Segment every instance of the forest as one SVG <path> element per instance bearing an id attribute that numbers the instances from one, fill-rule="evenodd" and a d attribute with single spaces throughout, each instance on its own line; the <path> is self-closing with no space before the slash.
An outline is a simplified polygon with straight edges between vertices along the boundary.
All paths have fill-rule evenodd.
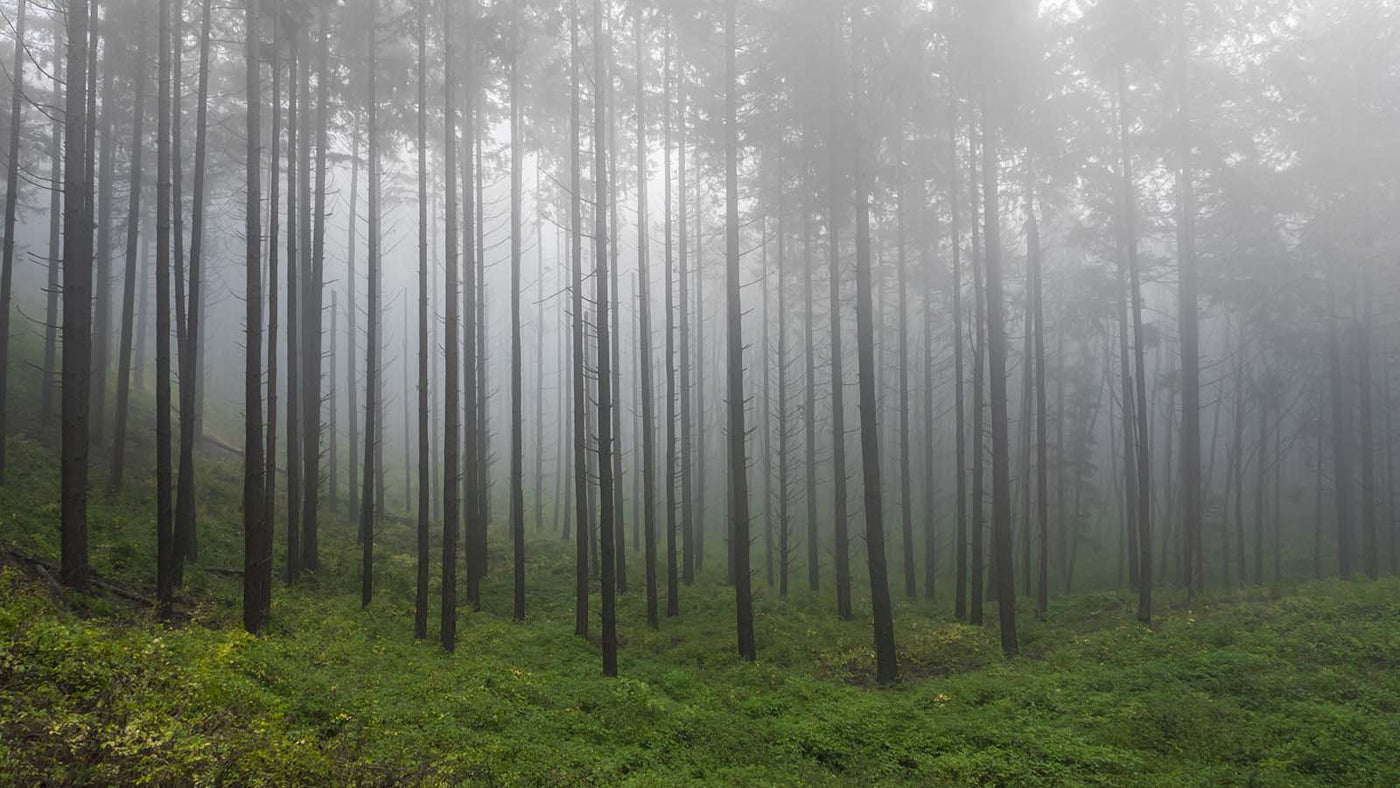
<path id="1" fill-rule="evenodd" d="M 1400 500 L 1396 500 L 1400 335 L 1400 2 L 1393 0 L 20 0 L 0 0 L 0 158 L 5 166 L 0 282 L 0 785 L 1400 785 Z"/>

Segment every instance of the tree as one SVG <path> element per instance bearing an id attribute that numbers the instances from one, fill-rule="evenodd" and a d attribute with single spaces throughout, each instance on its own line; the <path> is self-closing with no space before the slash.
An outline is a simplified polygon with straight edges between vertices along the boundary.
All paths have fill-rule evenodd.
<path id="1" fill-rule="evenodd" d="M 305 487 L 302 498 L 303 509 L 302 524 L 303 530 L 301 567 L 310 572 L 319 569 L 319 522 L 321 439 L 323 316 L 326 209 L 327 136 L 329 75 L 328 70 L 329 48 L 327 12 L 323 9 L 319 14 L 319 43 L 316 70 L 316 100 L 314 180 L 314 208 L 311 227 L 310 266 L 306 283 L 302 341 L 304 385 L 301 401 L 305 409 L 303 424 L 303 458 Z M 306 133 L 306 147 L 312 135 Z"/>
<path id="2" fill-rule="evenodd" d="M 856 156 L 856 307 L 860 412 L 867 561 L 871 589 L 877 680 L 882 684 L 893 684 L 897 674 L 893 621 L 886 566 L 877 415 L 878 404 L 875 387 L 874 324 L 872 309 L 869 214 L 869 201 L 859 152 Z"/>
<path id="3" fill-rule="evenodd" d="M 194 454 L 194 446 L 197 436 L 197 399 L 201 353 L 200 326 L 204 290 L 202 282 L 205 185 L 207 150 L 207 130 L 211 0 L 202 0 L 196 122 L 195 164 L 189 259 L 188 303 L 185 332 L 186 342 L 180 357 L 182 364 L 180 376 L 180 462 L 176 507 L 176 550 L 184 558 L 195 559 L 197 555 Z M 134 238 L 128 242 L 134 247 Z"/>
<path id="4" fill-rule="evenodd" d="M 156 450 L 157 599 L 163 614 L 168 613 L 172 598 L 174 579 L 173 524 L 171 430 L 170 336 L 171 330 L 171 151 L 171 7 L 170 0 L 160 0 L 158 30 L 159 50 L 158 61 L 157 213 L 156 294 L 157 306 L 156 331 Z"/>
<path id="5" fill-rule="evenodd" d="M 585 405 L 586 397 L 582 268 L 581 160 L 580 124 L 579 31 L 580 17 L 577 0 L 571 0 L 570 27 L 570 78 L 571 82 L 570 159 L 570 216 L 572 331 L 573 468 L 576 517 L 575 608 L 575 635 L 586 638 L 588 633 L 589 519 L 586 444 L 588 430 Z"/>
<path id="6" fill-rule="evenodd" d="M 300 351 L 301 329 L 299 320 L 301 297 L 299 284 L 301 268 L 299 254 L 305 255 L 305 249 L 299 246 L 298 225 L 302 214 L 298 211 L 300 170 L 299 161 L 299 147 L 306 131 L 298 128 L 299 95 L 305 74 L 303 60 L 299 55 L 301 32 L 294 27 L 288 31 L 289 65 L 287 132 L 287 244 L 286 267 L 286 398 L 287 570 L 287 583 L 295 582 L 299 577 L 301 566 L 301 472 L 302 468 L 301 431 L 301 391 L 299 373 L 303 359 Z M 275 464 L 274 453 L 269 451 L 269 461 Z M 371 210 L 370 222 L 374 224 L 375 219 Z"/>
<path id="7" fill-rule="evenodd" d="M 87 588 L 88 579 L 88 530 L 86 505 L 88 470 L 88 424 L 91 329 L 92 248 L 91 183 L 86 174 L 87 142 L 85 105 L 87 92 L 89 0 L 68 0 L 66 13 L 68 46 L 64 122 L 64 166 L 63 336 L 61 424 L 61 558 L 60 581 L 69 588 Z"/>
<path id="8" fill-rule="evenodd" d="M 7 382 L 12 284 L 15 241 L 14 235 L 19 185 L 18 171 L 22 125 L 22 108 L 24 99 L 23 76 L 23 65 L 26 43 L 24 34 L 26 5 L 24 0 L 18 0 L 16 9 L 14 62 L 12 77 L 10 128 L 6 174 L 3 259 L 0 263 L 0 485 L 5 482 L 6 434 L 6 413 L 9 407 Z"/>
<path id="9" fill-rule="evenodd" d="M 738 650 L 742 659 L 752 661 L 756 659 L 749 556 L 749 526 L 747 466 L 745 453 L 744 374 L 740 280 L 739 216 L 737 164 L 738 155 L 736 39 L 736 0 L 726 0 L 725 11 L 726 84 L 725 93 L 726 292 L 727 404 L 727 439 L 728 471 L 732 487 L 731 527 L 737 623 Z"/>
<path id="10" fill-rule="evenodd" d="M 429 569 L 430 489 L 427 481 L 430 477 L 428 387 L 428 219 L 427 120 L 426 3 L 421 1 L 416 3 L 417 67 L 417 106 L 418 220 L 418 279 L 419 283 L 418 306 L 418 455 L 417 578 L 415 604 L 415 638 L 422 640 L 427 638 Z"/>
<path id="11" fill-rule="evenodd" d="M 828 170 L 826 222 L 827 226 L 830 339 L 832 464 L 834 559 L 837 616 L 844 619 L 852 618 L 851 588 L 847 507 L 845 448 L 844 382 L 842 359 L 840 284 L 841 276 L 838 209 L 840 176 L 838 142 L 836 77 L 828 75 L 829 122 L 827 148 Z M 839 43 L 834 41 L 833 51 L 839 50 Z M 838 36 L 833 19 L 833 35 Z"/>
<path id="12" fill-rule="evenodd" d="M 461 476 L 459 462 L 459 422 L 461 418 L 459 353 L 461 349 L 459 334 L 458 241 L 456 170 L 456 146 L 457 124 L 454 98 L 453 39 L 456 34 L 452 24 L 451 3 L 443 3 L 442 8 L 442 39 L 444 74 L 444 124 L 445 234 L 445 376 L 442 508 L 443 513 L 441 614 L 440 637 L 444 650 L 451 652 L 456 648 L 456 555 L 461 498 Z"/>
<path id="13" fill-rule="evenodd" d="M 111 465 L 108 478 L 107 495 L 114 496 L 122 487 L 125 468 L 126 436 L 129 414 L 129 397 L 131 385 L 133 332 L 139 222 L 141 213 L 143 128 L 146 85 L 148 81 L 146 71 L 146 50 L 145 5 L 140 12 L 137 56 L 133 79 L 135 83 L 129 176 L 121 330 L 118 353 L 118 372 Z"/>
<path id="14" fill-rule="evenodd" d="M 656 563 L 654 460 L 654 442 L 650 308 L 648 261 L 648 236 L 646 146 L 645 126 L 644 37 L 642 6 L 639 2 L 634 8 L 634 32 L 636 40 L 636 90 L 638 187 L 637 206 L 638 289 L 637 296 L 639 315 L 638 347 L 640 368 L 641 410 L 641 482 L 643 490 L 643 509 L 639 514 L 645 541 L 646 614 L 648 625 L 654 629 L 659 627 Z M 667 540 L 668 581 L 667 594 L 667 616 L 677 615 L 679 611 L 675 578 L 675 540 L 673 532 L 668 531 Z M 667 168 L 666 211 L 669 225 L 670 198 L 668 161 Z M 667 39 L 667 78 L 669 83 L 669 38 Z M 669 294 L 669 264 L 667 271 Z"/>
<path id="15" fill-rule="evenodd" d="M 523 146 L 521 128 L 523 120 L 520 102 L 520 77 L 519 4 L 512 4 L 511 11 L 509 62 L 509 98 L 511 122 L 510 209 L 511 264 L 510 269 L 510 315 L 511 325 L 510 354 L 511 429 L 510 436 L 510 521 L 514 578 L 514 594 L 513 615 L 516 620 L 523 621 L 525 616 L 525 561 L 523 497 L 523 426 L 521 368 L 521 324 L 520 305 L 522 230 L 521 225 L 521 206 Z M 601 80 L 602 68 L 596 70 L 595 77 Z M 601 190 L 596 205 L 603 206 Z M 595 135 L 601 131 L 600 120 L 595 128 Z M 595 47 L 602 38 L 599 34 L 595 39 Z M 595 113 L 601 118 L 601 104 Z M 602 32 L 600 22 L 595 32 Z"/>
<path id="16" fill-rule="evenodd" d="M 244 226 L 246 291 L 245 304 L 244 478 L 243 497 L 244 559 L 243 620 L 245 629 L 251 634 L 259 634 L 266 625 L 270 605 L 272 578 L 272 544 L 269 523 L 265 518 L 262 443 L 261 356 L 262 309 L 260 251 L 261 228 L 260 223 L 260 78 L 258 59 L 261 43 L 259 33 L 259 0 L 247 0 L 245 7 L 245 42 L 244 55 L 246 104 L 245 133 L 246 137 Z"/>
<path id="17" fill-rule="evenodd" d="M 369 56 L 367 118 L 368 178 L 368 232 L 367 273 L 368 277 L 365 403 L 365 442 L 361 491 L 360 531 L 362 538 L 361 597 L 362 607 L 368 607 L 372 599 L 373 583 L 373 541 L 376 506 L 382 504 L 382 500 L 376 500 L 374 487 L 377 456 L 378 384 L 379 372 L 379 279 L 380 275 L 379 180 L 376 74 L 377 45 L 375 21 L 378 12 L 377 0 L 371 0 L 369 9 L 368 44 Z"/>
<path id="18" fill-rule="evenodd" d="M 678 425 L 675 362 L 675 314 L 673 300 L 673 242 L 672 229 L 671 96 L 673 88 L 672 41 L 668 34 L 665 49 L 663 111 L 664 255 L 665 354 L 666 422 L 666 457 L 665 461 L 666 497 L 667 617 L 679 615 L 679 569 L 677 557 L 677 429 Z M 641 115 L 642 97 L 639 75 L 638 100 L 639 184 L 644 183 L 645 171 L 645 148 Z M 643 336 L 643 352 L 650 361 L 650 323 L 649 319 Z M 646 396 L 650 401 L 650 363 L 644 365 Z M 647 434 L 652 435 L 651 424 L 643 424 Z M 643 308 L 647 308 L 648 296 L 643 294 Z M 641 248 L 645 248 L 645 235 L 640 235 Z M 639 74 L 641 74 L 639 49 Z"/>
<path id="19" fill-rule="evenodd" d="M 604 141 L 604 112 L 606 97 L 603 7 L 601 0 L 593 0 L 594 73 L 593 132 L 595 156 L 594 173 L 595 192 L 594 229 L 597 320 L 598 419 L 599 525 L 603 675 L 617 676 L 616 585 L 614 518 L 615 496 L 612 460 L 612 386 L 608 292 L 607 217 L 604 209 L 607 203 L 606 145 Z M 512 78 L 519 79 L 513 63 Z M 523 595 L 523 590 L 517 581 L 517 593 Z M 523 599 L 520 604 L 519 615 L 523 615 Z"/>

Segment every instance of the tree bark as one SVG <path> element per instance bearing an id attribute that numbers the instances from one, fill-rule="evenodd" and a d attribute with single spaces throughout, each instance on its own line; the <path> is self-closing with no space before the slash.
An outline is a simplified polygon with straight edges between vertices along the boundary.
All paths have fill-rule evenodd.
<path id="1" fill-rule="evenodd" d="M 448 653 L 455 649 L 456 635 L 457 569 L 456 560 L 461 500 L 460 448 L 461 390 L 458 275 L 457 172 L 456 149 L 457 122 L 454 98 L 453 41 L 456 34 L 451 17 L 452 3 L 442 5 L 442 37 L 444 77 L 445 270 L 444 302 L 445 306 L 445 375 L 442 506 L 443 518 L 440 642 Z"/>
<path id="2" fill-rule="evenodd" d="M 158 105 L 156 259 L 156 491 L 157 563 L 157 598 L 161 616 L 168 614 L 174 583 L 174 561 L 172 531 L 173 509 L 172 495 L 170 342 L 171 324 L 171 151 L 171 59 L 170 0 L 159 0 Z"/>
<path id="3" fill-rule="evenodd" d="M 303 394 L 304 419 L 302 423 L 304 472 L 303 509 L 302 568 L 313 573 L 319 569 L 319 511 L 321 474 L 323 317 L 326 210 L 326 178 L 329 38 L 326 11 L 320 13 L 319 49 L 316 70 L 316 97 L 315 144 L 313 199 L 311 227 L 310 266 L 305 282 L 303 322 Z"/>
<path id="4" fill-rule="evenodd" d="M 607 157 L 604 129 L 605 106 L 607 97 L 605 70 L 604 6 L 600 0 L 593 0 L 594 75 L 593 130 L 595 156 L 594 167 L 595 201 L 594 221 L 595 265 L 594 277 L 597 314 L 598 427 L 599 517 L 599 535 L 601 571 L 601 645 L 604 676 L 617 676 L 616 583 L 614 520 L 615 496 L 612 459 L 612 387 L 608 284 L 608 239 L 605 207 L 608 196 Z M 512 70 L 512 79 L 518 78 L 518 73 Z"/>
<path id="5" fill-rule="evenodd" d="M 641 463 L 640 477 L 643 493 L 643 510 L 638 513 L 644 534 L 645 546 L 646 617 L 649 627 L 659 628 L 656 567 L 654 430 L 649 279 L 648 262 L 649 243 L 648 228 L 644 64 L 644 33 L 641 3 L 634 6 L 634 33 L 636 41 L 636 90 L 638 191 L 637 198 L 637 243 L 639 331 L 637 351 L 640 357 Z M 667 549 L 667 617 L 679 614 L 678 591 L 676 583 L 676 539 L 668 516 Z M 669 306 L 670 268 L 670 180 L 668 143 L 667 148 L 665 210 L 667 221 L 667 298 Z M 665 98 L 667 138 L 669 143 L 670 38 L 666 43 L 665 78 L 668 92 Z M 674 407 L 668 410 L 668 431 L 673 431 Z M 668 505 L 673 508 L 674 500 L 668 496 Z M 668 340 L 670 335 L 669 314 L 668 310 Z M 668 378 L 670 370 L 670 359 L 668 354 Z"/>
<path id="6" fill-rule="evenodd" d="M 376 502 L 374 486 L 377 456 L 376 445 L 378 410 L 379 345 L 379 265 L 380 241 L 378 215 L 379 209 L 379 172 L 377 118 L 377 46 L 375 20 L 378 13 L 378 0 L 371 0 L 368 45 L 369 54 L 367 118 L 368 177 L 368 231 L 367 268 L 368 281 L 365 404 L 365 442 L 361 491 L 361 510 L 360 529 L 362 536 L 362 607 L 368 607 L 373 598 L 373 547 L 376 504 L 382 505 L 382 499 Z"/>
<path id="7" fill-rule="evenodd" d="M 260 193 L 260 78 L 258 59 L 261 42 L 259 34 L 259 0 L 247 0 L 245 8 L 245 88 L 248 108 L 246 113 L 245 202 L 244 231 L 246 287 L 245 300 L 245 392 L 244 487 L 243 491 L 244 567 L 243 620 L 245 629 L 252 634 L 260 633 L 266 625 L 270 604 L 272 577 L 272 551 L 271 530 L 263 512 L 264 486 L 262 476 L 265 472 L 262 454 L 261 347 L 262 327 Z"/>
<path id="8" fill-rule="evenodd" d="M 145 28 L 145 5 L 140 10 L 136 64 L 133 74 L 135 84 L 126 230 L 121 331 L 118 352 L 118 370 L 111 467 L 109 472 L 107 493 L 113 497 L 121 490 L 124 479 L 127 424 L 129 418 L 135 290 L 136 286 L 138 237 L 141 211 L 143 132 L 144 109 L 147 78 L 147 34 Z"/>
<path id="9" fill-rule="evenodd" d="M 587 444 L 585 345 L 583 308 L 582 257 L 581 169 L 580 116 L 581 93 L 579 71 L 580 52 L 579 45 L 580 17 L 577 0 L 572 0 L 570 11 L 571 144 L 570 149 L 570 213 L 572 332 L 572 397 L 574 501 L 576 513 L 575 610 L 575 634 L 587 639 L 589 625 L 588 602 L 589 551 L 588 546 L 589 516 L 586 448 Z"/>
<path id="10" fill-rule="evenodd" d="M 511 413 L 510 454 L 510 521 L 514 578 L 513 614 L 515 619 L 523 621 L 525 616 L 525 562 L 523 492 L 523 418 L 522 414 L 520 282 L 521 276 L 521 183 L 523 154 L 522 117 L 520 102 L 520 66 L 519 5 L 512 5 L 510 40 L 509 84 L 511 169 L 510 174 L 510 231 L 511 253 L 510 276 L 510 391 Z M 595 110 L 595 134 L 601 135 L 603 105 L 599 103 Z M 595 79 L 602 79 L 600 54 L 596 59 Z M 602 174 L 603 154 L 595 136 L 595 144 L 599 149 L 599 171 L 595 176 Z M 600 295 L 606 296 L 606 276 L 600 286 Z M 606 274 L 606 262 L 600 262 L 599 272 Z M 595 34 L 601 34 L 601 21 L 595 24 Z M 595 35 L 595 42 L 601 41 L 601 35 Z M 602 204 L 600 189 L 598 206 Z"/>
<path id="11" fill-rule="evenodd" d="M 418 225 L 418 384 L 417 388 L 418 458 L 417 575 L 415 603 L 415 638 L 421 640 L 427 638 L 431 500 L 429 480 L 430 476 L 428 393 L 428 228 L 427 111 L 426 12 L 425 3 L 417 2 L 416 10 L 418 60 L 417 67 L 417 147 L 419 220 Z"/>

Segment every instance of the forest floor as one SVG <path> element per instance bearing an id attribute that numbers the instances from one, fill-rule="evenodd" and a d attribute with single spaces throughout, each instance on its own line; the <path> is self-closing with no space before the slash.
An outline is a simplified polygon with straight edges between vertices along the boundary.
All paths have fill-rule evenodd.
<path id="1" fill-rule="evenodd" d="M 1400 580 L 1312 582 L 1280 590 L 1257 588 L 1210 596 L 1189 608 L 1169 595 L 1150 630 L 1134 621 L 1134 599 L 1123 593 L 1089 593 L 1052 599 L 1049 623 L 1021 614 L 1022 657 L 1002 658 L 993 627 L 956 623 L 947 602 L 900 602 L 895 612 L 902 679 L 893 689 L 875 689 L 868 614 L 840 622 L 823 592 L 780 599 L 757 582 L 758 662 L 736 659 L 732 596 L 711 567 L 694 587 L 682 587 L 682 616 L 646 628 L 639 561 L 629 552 L 632 587 L 619 604 L 620 679 L 600 676 L 596 594 L 592 641 L 573 636 L 572 546 L 529 525 L 527 622 L 511 621 L 509 563 L 503 531 L 493 532 L 484 611 L 461 610 L 457 653 L 412 638 L 414 537 L 408 523 L 388 522 L 377 536 L 376 600 L 362 611 L 358 583 L 359 550 L 344 512 L 325 518 L 321 572 L 292 588 L 276 581 L 269 634 L 250 638 L 239 625 L 241 551 L 239 461 L 225 455 L 201 457 L 200 561 L 188 568 L 176 626 L 161 625 L 143 603 L 108 593 L 77 595 L 61 591 L 29 557 L 58 558 L 57 453 L 30 436 L 10 440 L 10 475 L 0 495 L 0 784 L 449 785 L 453 784 L 994 785 L 1400 785 Z M 153 596 L 154 532 L 150 466 L 137 462 L 124 495 L 91 495 L 92 567 L 100 578 L 143 596 Z M 147 455 L 151 432 L 137 419 L 138 455 Z M 92 489 L 105 489 L 104 471 L 97 471 Z"/>

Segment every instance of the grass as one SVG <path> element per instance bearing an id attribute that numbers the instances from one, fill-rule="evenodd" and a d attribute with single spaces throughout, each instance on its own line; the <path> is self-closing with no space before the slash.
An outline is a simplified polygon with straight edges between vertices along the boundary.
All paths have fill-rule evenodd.
<path id="1" fill-rule="evenodd" d="M 750 665 L 736 658 L 732 595 L 710 572 L 682 593 L 682 617 L 645 627 L 639 560 L 631 555 L 634 588 L 620 602 L 621 678 L 602 679 L 597 644 L 573 636 L 572 549 L 551 533 L 529 533 L 528 621 L 512 622 L 505 533 L 493 530 L 485 610 L 461 613 L 457 653 L 412 640 L 413 537 L 408 526 L 388 523 L 378 535 L 375 602 L 361 610 L 353 529 L 343 513 L 326 518 L 321 573 L 296 587 L 275 586 L 270 634 L 255 639 L 240 631 L 238 582 L 215 570 L 241 566 L 240 471 L 232 457 L 201 457 L 201 562 L 189 568 L 180 603 L 191 615 L 179 628 L 164 627 L 146 612 L 105 597 L 71 595 L 13 565 L 0 566 L 0 784 L 450 785 L 454 784 L 1017 785 L 1400 785 L 1400 580 L 1312 582 L 1282 591 L 1255 588 L 1209 596 L 1189 608 L 1169 594 L 1151 630 L 1133 621 L 1133 599 L 1114 592 L 1054 598 L 1048 624 L 1021 616 L 1023 657 L 1003 659 L 992 629 L 952 621 L 945 604 L 897 603 L 901 682 L 891 690 L 874 689 L 869 619 L 836 620 L 826 595 L 797 594 L 787 601 L 761 589 L 755 606 L 760 660 Z M 128 490 L 115 498 L 91 497 L 92 564 L 103 577 L 150 594 L 155 572 L 148 429 L 136 432 Z M 57 461 L 45 435 L 11 437 L 9 481 L 0 490 L 0 546 L 57 556 Z M 92 489 L 105 489 L 100 466 Z"/>

